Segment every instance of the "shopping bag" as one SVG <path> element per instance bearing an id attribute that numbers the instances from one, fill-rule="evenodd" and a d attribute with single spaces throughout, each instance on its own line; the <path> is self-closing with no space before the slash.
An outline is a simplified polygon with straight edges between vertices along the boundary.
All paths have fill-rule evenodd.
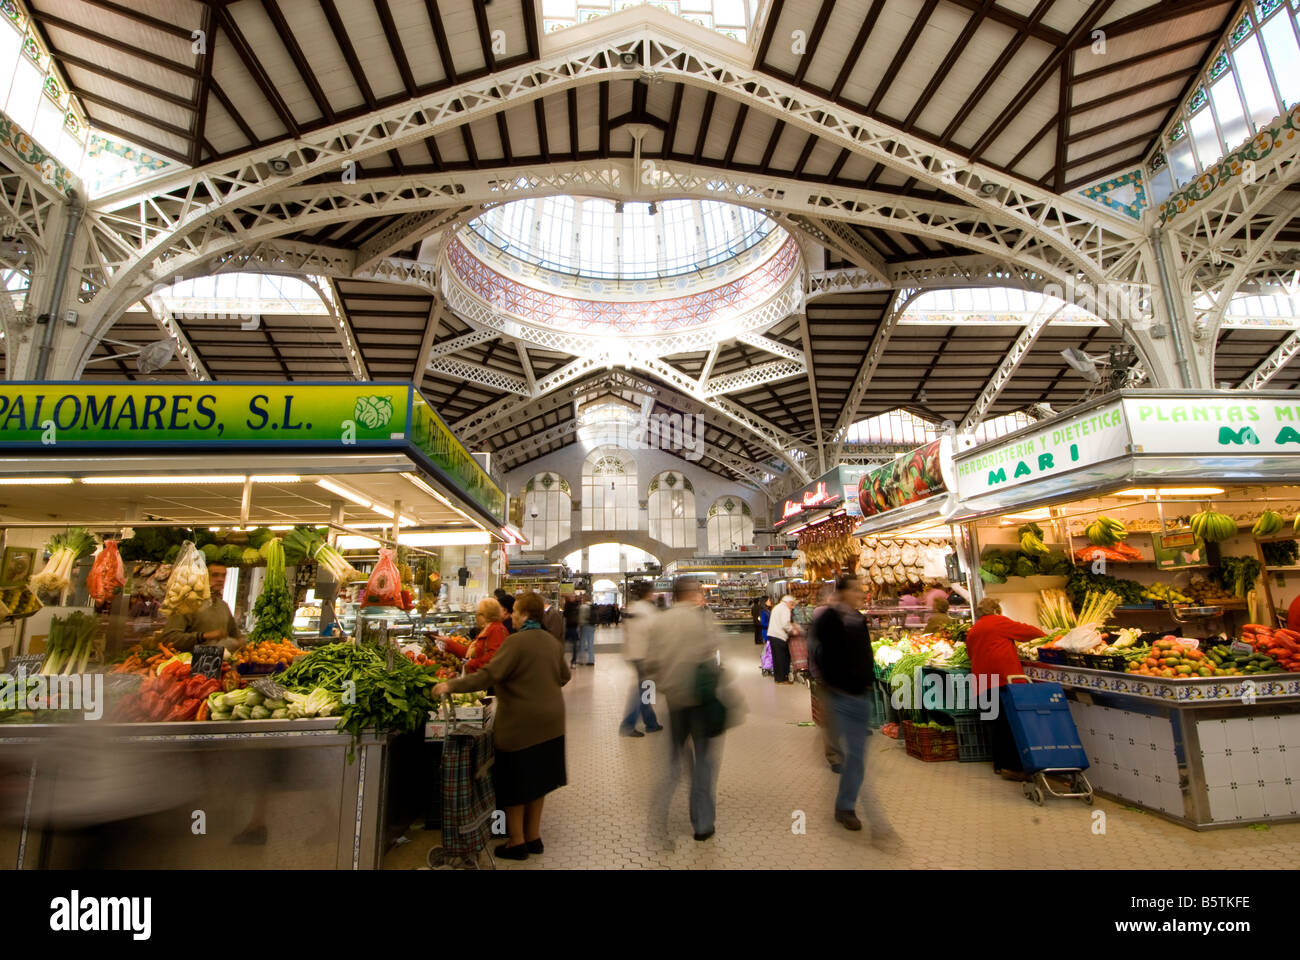
<path id="1" fill-rule="evenodd" d="M 125 584 L 125 575 L 124 566 L 118 551 L 117 540 L 105 540 L 102 550 L 96 555 L 87 579 L 88 591 L 92 599 L 101 604 L 106 603 L 121 591 Z"/>
<path id="2" fill-rule="evenodd" d="M 764 671 L 769 671 L 773 670 L 773 661 L 770 642 L 766 640 L 763 653 L 760 660 L 760 668 Z"/>
<path id="3" fill-rule="evenodd" d="M 203 553 L 190 541 L 185 541 L 172 568 L 161 607 L 164 616 L 175 614 L 189 615 L 195 613 L 211 599 L 211 593 L 207 567 Z"/>
<path id="4" fill-rule="evenodd" d="M 391 607 L 400 607 L 402 602 L 400 574 L 394 561 L 392 551 L 381 547 L 378 561 L 367 582 L 362 601 L 362 607 L 378 606 Z"/>

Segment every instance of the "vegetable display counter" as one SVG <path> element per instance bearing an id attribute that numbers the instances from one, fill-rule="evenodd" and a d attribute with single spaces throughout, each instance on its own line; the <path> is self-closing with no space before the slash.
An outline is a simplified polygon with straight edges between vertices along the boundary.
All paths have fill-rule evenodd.
<path id="1" fill-rule="evenodd" d="M 132 723 L 96 722 L 0 726 L 0 869 L 102 868 L 259 869 L 377 869 L 383 853 L 394 736 L 362 736 L 349 763 L 353 737 L 337 729 L 337 717 L 289 721 Z"/>
<path id="2" fill-rule="evenodd" d="M 1091 764 L 1086 774 L 1098 793 L 1148 810 L 1195 829 L 1300 820 L 1300 675 L 1269 674 L 1252 677 L 1171 679 L 1044 663 L 1025 663 L 1024 671 L 1031 679 L 1059 682 L 1066 689 L 1075 723 Z"/>

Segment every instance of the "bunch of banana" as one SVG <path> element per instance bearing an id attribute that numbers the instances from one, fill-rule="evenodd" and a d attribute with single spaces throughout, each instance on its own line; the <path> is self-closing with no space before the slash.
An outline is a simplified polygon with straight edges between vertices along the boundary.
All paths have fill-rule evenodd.
<path id="1" fill-rule="evenodd" d="M 1112 546 L 1127 537 L 1127 531 L 1121 522 L 1103 515 L 1087 526 L 1085 533 L 1090 542 L 1097 546 Z"/>
<path id="2" fill-rule="evenodd" d="M 1279 513 L 1265 509 L 1252 528 L 1252 533 L 1257 537 L 1263 537 L 1275 535 L 1281 531 L 1284 525 L 1284 519 Z"/>
<path id="3" fill-rule="evenodd" d="M 1190 524 L 1194 535 L 1208 543 L 1220 542 L 1228 539 L 1236 535 L 1237 529 L 1236 521 L 1227 515 L 1210 510 L 1206 510 L 1190 516 Z"/>
<path id="4" fill-rule="evenodd" d="M 1035 523 L 1029 523 L 1018 528 L 1021 550 L 1026 554 L 1032 556 L 1043 556 L 1051 553 L 1043 539 L 1043 530 Z"/>

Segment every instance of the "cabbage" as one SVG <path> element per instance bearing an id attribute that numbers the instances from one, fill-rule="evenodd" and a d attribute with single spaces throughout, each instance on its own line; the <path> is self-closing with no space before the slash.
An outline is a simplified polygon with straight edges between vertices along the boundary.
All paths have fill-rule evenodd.
<path id="1" fill-rule="evenodd" d="M 205 545 L 201 548 L 205 561 L 209 565 L 219 562 L 221 548 L 214 543 L 210 543 Z"/>
<path id="2" fill-rule="evenodd" d="M 356 401 L 354 409 L 354 419 L 369 429 L 379 429 L 388 424 L 393 412 L 391 398 L 383 396 L 373 396 L 371 397 L 359 397 Z"/>
<path id="3" fill-rule="evenodd" d="M 242 550 L 241 563 L 242 566 L 254 566 L 258 565 L 262 558 L 259 550 L 249 547 Z"/>

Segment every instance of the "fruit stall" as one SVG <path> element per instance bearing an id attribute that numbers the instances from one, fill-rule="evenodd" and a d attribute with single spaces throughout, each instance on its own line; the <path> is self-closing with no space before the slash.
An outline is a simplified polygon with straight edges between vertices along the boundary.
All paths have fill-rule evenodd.
<path id="1" fill-rule="evenodd" d="M 421 781 L 419 748 L 435 708 L 429 693 L 439 677 L 460 669 L 425 637 L 413 636 L 399 649 L 388 629 L 364 630 L 367 611 L 412 611 L 430 586 L 427 550 L 448 543 L 489 546 L 500 541 L 504 496 L 410 384 L 12 384 L 0 391 L 3 420 L 0 519 L 6 552 L 27 551 L 28 573 L 5 601 L 3 620 L 19 623 L 0 685 L 0 865 L 22 869 L 69 866 L 376 869 L 393 831 L 409 823 Z M 358 591 L 357 638 L 305 647 L 295 642 L 294 621 L 308 593 L 343 585 Z M 233 636 L 219 598 L 225 600 L 246 643 L 205 642 L 209 635 Z M 351 545 L 377 560 L 368 574 L 359 573 L 348 558 Z M 458 705 L 488 724 L 491 712 L 475 697 Z M 208 567 L 226 567 L 224 589 L 218 596 Z"/>
<path id="2" fill-rule="evenodd" d="M 948 519 L 962 526 L 976 564 L 975 595 L 996 597 L 1007 616 L 1042 627 L 1044 640 L 1021 647 L 1029 677 L 1060 682 L 1067 689 L 1072 713 L 1090 760 L 1089 777 L 1098 792 L 1197 828 L 1288 820 L 1300 817 L 1300 791 L 1289 784 L 1300 772 L 1287 758 L 1300 756 L 1300 636 L 1283 629 L 1288 601 L 1297 591 L 1293 570 L 1300 497 L 1300 404 L 1288 393 L 1152 391 L 1114 393 L 955 456 L 955 505 Z"/>

